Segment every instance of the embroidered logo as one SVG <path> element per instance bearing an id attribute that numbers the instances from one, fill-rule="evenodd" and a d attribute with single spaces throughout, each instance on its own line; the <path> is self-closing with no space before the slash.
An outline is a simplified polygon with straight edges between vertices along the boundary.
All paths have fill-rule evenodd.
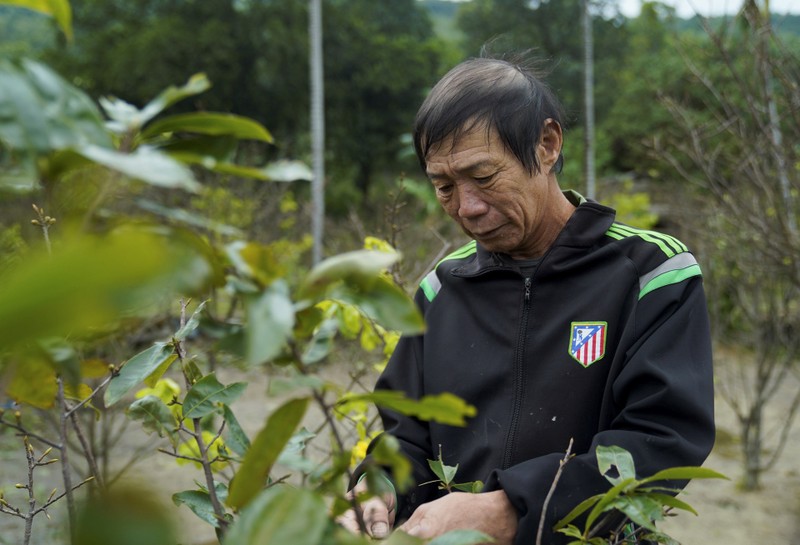
<path id="1" fill-rule="evenodd" d="M 571 322 L 571 328 L 570 355 L 583 366 L 587 367 L 593 363 L 603 358 L 605 354 L 607 322 Z"/>

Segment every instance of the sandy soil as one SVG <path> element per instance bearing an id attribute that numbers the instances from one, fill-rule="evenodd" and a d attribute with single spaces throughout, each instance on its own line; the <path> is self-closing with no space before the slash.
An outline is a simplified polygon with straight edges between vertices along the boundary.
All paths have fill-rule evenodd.
<path id="1" fill-rule="evenodd" d="M 773 469 L 763 474 L 760 491 L 743 492 L 738 485 L 742 475 L 742 460 L 737 439 L 738 425 L 734 413 L 728 405 L 718 399 L 716 406 L 716 421 L 718 429 L 718 442 L 704 466 L 727 475 L 731 481 L 707 480 L 691 482 L 681 497 L 698 511 L 699 517 L 686 513 L 667 521 L 661 527 L 684 545 L 794 545 L 800 543 L 800 425 L 797 421 L 791 430 L 785 450 Z M 767 409 L 766 419 L 768 431 L 784 419 L 790 403 L 790 397 L 800 386 L 797 378 L 789 376 Z M 775 444 L 773 434 L 767 447 Z"/>

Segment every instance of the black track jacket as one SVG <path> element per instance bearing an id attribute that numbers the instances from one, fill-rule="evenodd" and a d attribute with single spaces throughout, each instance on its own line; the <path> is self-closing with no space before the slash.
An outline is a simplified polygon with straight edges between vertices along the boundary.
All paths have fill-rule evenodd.
<path id="1" fill-rule="evenodd" d="M 615 223 L 615 211 L 566 191 L 578 207 L 533 274 L 527 278 L 515 267 L 473 241 L 446 258 L 424 279 L 415 297 L 428 325 L 424 335 L 402 338 L 375 388 L 405 391 L 412 398 L 450 391 L 478 408 L 466 427 L 444 426 L 381 410 L 385 430 L 399 439 L 403 452 L 411 459 L 417 484 L 436 479 L 425 460 L 437 458 L 440 446 L 445 464 L 458 465 L 457 482 L 486 480 L 485 491 L 503 489 L 520 515 L 516 545 L 534 544 L 543 504 L 571 438 L 576 456 L 566 466 L 547 510 L 544 544 L 565 543 L 563 535 L 550 532 L 553 525 L 581 501 L 610 487 L 597 469 L 594 447 L 617 445 L 631 452 L 640 478 L 667 467 L 702 465 L 714 442 L 712 367 L 709 326 L 700 269 L 684 245 L 672 237 Z M 416 487 L 398 498 L 398 521 L 408 518 L 416 507 L 440 496 L 435 483 Z"/>

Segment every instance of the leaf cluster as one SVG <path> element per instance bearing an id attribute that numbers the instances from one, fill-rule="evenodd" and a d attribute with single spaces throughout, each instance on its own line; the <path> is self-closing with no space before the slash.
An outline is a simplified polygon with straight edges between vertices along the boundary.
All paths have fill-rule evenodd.
<path id="1" fill-rule="evenodd" d="M 612 486 L 606 493 L 595 495 L 581 502 L 566 516 L 555 525 L 556 530 L 575 539 L 569 543 L 575 545 L 587 544 L 600 545 L 611 543 L 626 543 L 632 532 L 639 532 L 638 538 L 671 544 L 674 540 L 659 532 L 656 526 L 672 508 L 698 514 L 689 504 L 674 497 L 681 489 L 670 485 L 670 481 L 715 478 L 728 478 L 717 472 L 703 467 L 681 467 L 665 469 L 649 477 L 637 479 L 634 462 L 630 453 L 621 447 L 597 446 L 596 453 L 599 471 Z M 611 538 L 601 537 L 596 534 L 601 531 L 607 532 L 617 513 L 624 515 L 624 521 L 617 529 L 613 530 Z M 580 517 L 584 517 L 582 530 L 572 523 Z M 630 520 L 639 530 L 633 530 L 626 524 Z"/>

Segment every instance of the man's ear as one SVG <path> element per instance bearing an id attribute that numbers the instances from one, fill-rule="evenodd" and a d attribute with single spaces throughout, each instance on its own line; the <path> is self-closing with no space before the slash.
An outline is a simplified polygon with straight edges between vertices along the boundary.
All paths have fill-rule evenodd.
<path id="1" fill-rule="evenodd" d="M 550 174 L 560 157 L 563 141 L 562 128 L 558 122 L 551 118 L 547 118 L 543 125 L 540 140 L 537 146 L 537 155 L 539 162 L 541 172 Z"/>

